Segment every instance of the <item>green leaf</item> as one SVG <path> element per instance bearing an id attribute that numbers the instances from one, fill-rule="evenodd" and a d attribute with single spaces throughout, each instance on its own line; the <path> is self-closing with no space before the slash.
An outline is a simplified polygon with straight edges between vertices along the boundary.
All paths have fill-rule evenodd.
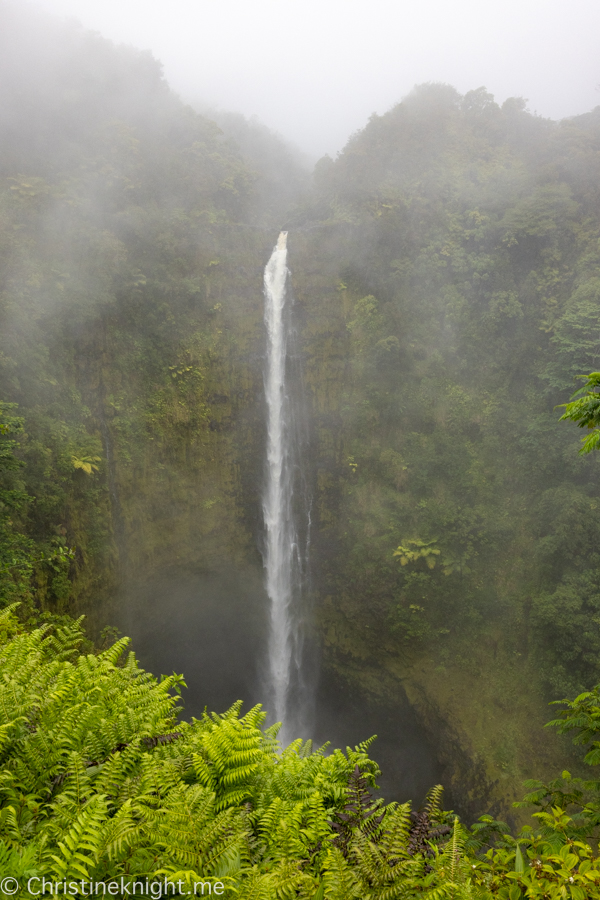
<path id="1" fill-rule="evenodd" d="M 522 874 L 525 870 L 525 865 L 522 853 L 518 843 L 516 847 L 515 860 L 515 872 Z"/>

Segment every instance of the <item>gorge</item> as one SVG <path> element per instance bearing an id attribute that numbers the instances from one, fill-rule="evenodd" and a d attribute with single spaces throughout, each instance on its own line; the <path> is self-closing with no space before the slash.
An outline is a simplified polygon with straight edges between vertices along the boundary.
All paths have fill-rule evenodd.
<path id="1" fill-rule="evenodd" d="M 110 641 L 113 626 L 131 637 L 142 666 L 154 672 L 184 672 L 186 716 L 263 702 L 273 718 L 291 722 L 284 735 L 354 745 L 378 733 L 370 752 L 384 770 L 381 787 L 388 799 L 421 801 L 432 783 L 443 782 L 449 804 L 467 818 L 486 812 L 511 817 L 524 780 L 582 766 L 562 736 L 542 731 L 549 700 L 575 696 L 600 680 L 600 578 L 597 459 L 577 456 L 578 434 L 557 419 L 580 374 L 597 369 L 600 318 L 600 110 L 557 123 L 531 114 L 517 97 L 500 105 L 482 88 L 461 95 L 449 85 L 421 85 L 383 116 L 374 116 L 333 161 L 326 156 L 308 173 L 281 141 L 250 123 L 200 116 L 170 91 L 153 59 L 68 25 L 34 26 L 3 9 L 0 184 L 1 397 L 24 422 L 15 451 L 22 466 L 5 476 L 14 498 L 3 520 L 2 603 L 20 599 L 34 616 L 84 615 L 93 642 Z M 293 326 L 286 366 L 283 318 L 264 321 L 264 264 L 269 258 L 267 296 L 285 298 L 285 239 L 272 246 L 281 229 L 289 230 Z M 291 434 L 286 402 L 298 403 L 297 433 Z M 289 599 L 303 577 L 302 605 Z M 271 474 L 265 490 L 265 447 Z"/>

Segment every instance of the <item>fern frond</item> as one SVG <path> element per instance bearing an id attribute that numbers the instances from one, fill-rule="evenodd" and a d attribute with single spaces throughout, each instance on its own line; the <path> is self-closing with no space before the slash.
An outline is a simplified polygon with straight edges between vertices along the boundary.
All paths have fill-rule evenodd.
<path id="1" fill-rule="evenodd" d="M 357 874 L 350 866 L 340 851 L 336 848 L 330 848 L 327 853 L 323 868 L 323 880 L 324 894 L 327 900 L 363 900 L 364 893 Z"/>
<path id="2" fill-rule="evenodd" d="M 114 667 L 132 641 L 127 637 L 123 637 L 115 642 L 112 646 L 97 656 L 103 662 L 108 663 Z"/>
<path id="3" fill-rule="evenodd" d="M 442 809 L 441 805 L 444 791 L 443 786 L 438 784 L 432 787 L 427 793 L 424 808 L 430 818 L 434 818 L 440 814 Z"/>
<path id="4" fill-rule="evenodd" d="M 95 865 L 101 841 L 101 831 L 107 816 L 107 806 L 105 798 L 101 795 L 96 795 L 81 811 L 71 827 L 64 835 L 63 839 L 58 841 L 57 846 L 59 853 L 50 853 L 51 872 L 57 880 L 73 878 L 87 878 Z"/>

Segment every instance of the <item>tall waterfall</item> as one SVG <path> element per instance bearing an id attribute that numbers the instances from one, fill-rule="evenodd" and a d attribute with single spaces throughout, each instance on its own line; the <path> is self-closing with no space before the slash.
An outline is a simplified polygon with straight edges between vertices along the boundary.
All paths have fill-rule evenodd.
<path id="1" fill-rule="evenodd" d="M 265 386 L 267 413 L 267 475 L 263 498 L 263 509 L 266 535 L 265 548 L 266 589 L 270 603 L 270 628 L 268 650 L 268 685 L 270 710 L 283 725 L 279 736 L 285 745 L 292 736 L 291 731 L 298 721 L 300 694 L 301 642 L 298 624 L 298 610 L 295 606 L 299 596 L 302 564 L 294 515 L 293 500 L 295 475 L 294 470 L 294 435 L 293 406 L 286 378 L 290 321 L 286 305 L 287 255 L 287 232 L 281 232 L 264 272 L 265 321 L 268 341 Z"/>

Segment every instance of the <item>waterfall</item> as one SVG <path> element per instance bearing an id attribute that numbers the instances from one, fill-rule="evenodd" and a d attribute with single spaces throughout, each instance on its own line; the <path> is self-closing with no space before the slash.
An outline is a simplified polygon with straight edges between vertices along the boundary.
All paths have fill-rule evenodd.
<path id="1" fill-rule="evenodd" d="M 265 376 L 265 392 L 267 411 L 267 425 L 266 482 L 263 495 L 263 509 L 265 528 L 265 550 L 266 588 L 270 605 L 270 627 L 268 649 L 268 676 L 267 691 L 270 710 L 282 725 L 280 737 L 284 745 L 293 737 L 292 728 L 299 719 L 301 660 L 301 644 L 297 605 L 301 584 L 302 563 L 293 511 L 294 479 L 294 435 L 293 406 L 286 378 L 290 321 L 286 306 L 287 254 L 287 232 L 281 232 L 264 272 L 265 322 L 267 334 L 267 358 Z"/>

